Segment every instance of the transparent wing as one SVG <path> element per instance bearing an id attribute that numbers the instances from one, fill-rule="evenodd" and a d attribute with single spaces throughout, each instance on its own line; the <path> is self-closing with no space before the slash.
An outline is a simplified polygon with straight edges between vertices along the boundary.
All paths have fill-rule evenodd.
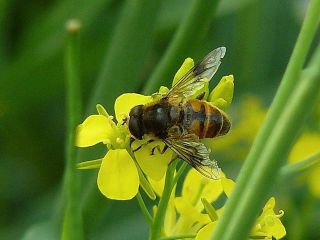
<path id="1" fill-rule="evenodd" d="M 163 140 L 167 146 L 173 150 L 181 159 L 185 161 L 203 175 L 209 178 L 214 179 L 220 179 L 220 169 L 218 166 L 216 161 L 210 159 L 208 150 L 203 143 L 199 142 L 197 136 L 193 134 L 188 134 L 183 136 L 175 137 L 171 136 Z"/>
<path id="2" fill-rule="evenodd" d="M 218 69 L 221 63 L 221 60 L 224 56 L 226 52 L 226 47 L 219 47 L 210 52 L 202 61 L 191 69 L 183 76 L 177 82 L 169 91 L 164 97 L 167 98 L 176 98 L 183 97 L 185 98 L 191 95 L 194 91 L 203 87 L 205 83 L 211 80 L 211 79 Z"/>

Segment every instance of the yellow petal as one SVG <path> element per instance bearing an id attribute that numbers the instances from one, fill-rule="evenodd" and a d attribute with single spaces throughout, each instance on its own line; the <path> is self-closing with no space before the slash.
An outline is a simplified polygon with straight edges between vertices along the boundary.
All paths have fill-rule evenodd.
<path id="1" fill-rule="evenodd" d="M 161 179 L 157 181 L 152 179 L 152 178 L 149 177 L 148 179 L 155 193 L 160 197 L 161 197 L 163 192 L 165 181 L 165 174 Z"/>
<path id="2" fill-rule="evenodd" d="M 137 170 L 135 165 L 131 157 L 128 152 L 124 149 L 118 149 L 116 150 L 109 150 L 103 161 L 100 169 L 98 175 L 97 183 L 100 190 L 107 198 L 118 200 L 128 200 L 133 198 L 137 194 L 139 185 L 139 178 Z"/>
<path id="3" fill-rule="evenodd" d="M 223 191 L 220 180 L 210 180 L 202 175 L 194 169 L 192 168 L 188 173 L 183 184 L 182 195 L 183 198 L 188 200 L 191 204 L 197 206 L 197 207 L 200 212 L 203 208 L 203 204 L 201 202 L 201 198 L 206 198 L 208 202 L 212 202 L 218 198 L 222 192 Z"/>
<path id="4" fill-rule="evenodd" d="M 172 151 L 168 148 L 163 154 L 159 153 L 159 150 L 157 149 L 154 150 L 154 155 L 151 155 L 151 152 L 154 147 L 159 146 L 160 151 L 164 149 L 165 144 L 161 141 L 155 141 L 151 143 L 144 146 L 139 150 L 134 152 L 135 157 L 141 168 L 146 175 L 152 179 L 157 181 L 160 180 L 164 176 L 168 166 L 172 159 Z M 133 145 L 132 144 L 133 149 L 134 149 L 144 143 L 145 141 L 141 140 L 143 141 L 135 141 Z"/>
<path id="5" fill-rule="evenodd" d="M 231 193 L 234 187 L 235 183 L 233 180 L 223 177 L 221 180 L 221 185 L 222 183 L 223 190 L 228 198 L 231 196 Z"/>
<path id="6" fill-rule="evenodd" d="M 320 134 L 317 134 L 307 133 L 303 135 L 302 135 L 295 144 L 289 156 L 289 162 L 292 163 L 300 161 L 305 159 L 316 153 L 320 150 Z"/>
<path id="7" fill-rule="evenodd" d="M 182 217 L 188 220 L 188 222 L 192 223 L 196 223 L 196 222 L 200 223 L 205 224 L 209 223 L 211 221 L 208 215 L 207 214 L 203 214 L 195 208 L 197 207 L 192 206 L 190 202 L 186 199 L 182 197 L 176 197 L 174 200 L 175 205 L 177 210 Z"/>
<path id="8" fill-rule="evenodd" d="M 115 112 L 116 118 L 119 123 L 122 123 L 124 116 L 128 116 L 130 111 L 133 107 L 141 104 L 143 105 L 152 101 L 154 99 L 150 96 L 147 96 L 134 93 L 126 93 L 121 95 L 116 99 L 114 109 L 115 107 Z"/>
<path id="9" fill-rule="evenodd" d="M 100 115 L 91 115 L 81 124 L 77 126 L 76 133 L 76 146 L 81 147 L 86 147 L 94 145 L 100 142 L 102 142 L 108 139 L 113 133 L 113 129 L 109 121 L 110 121 L 107 117 Z"/>
<path id="10" fill-rule="evenodd" d="M 272 217 L 267 218 L 266 220 L 269 224 L 263 227 L 263 231 L 270 235 L 272 235 L 275 239 L 279 239 L 283 238 L 286 234 L 286 232 L 285 228 L 282 224 L 280 220 L 280 219 L 277 218 L 272 216 Z"/>
<path id="11" fill-rule="evenodd" d="M 217 222 L 215 221 L 216 222 L 212 222 L 208 224 L 201 229 L 199 231 L 196 236 L 195 240 L 206 240 L 211 239 L 211 236 L 213 232 Z"/>

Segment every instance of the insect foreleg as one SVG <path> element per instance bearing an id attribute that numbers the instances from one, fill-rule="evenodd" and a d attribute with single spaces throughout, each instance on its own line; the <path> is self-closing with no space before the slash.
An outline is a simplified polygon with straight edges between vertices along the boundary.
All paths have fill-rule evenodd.
<path id="1" fill-rule="evenodd" d="M 155 141 L 154 139 L 149 139 L 149 140 L 142 144 L 138 147 L 136 149 L 132 149 L 132 152 L 135 152 L 142 148 L 142 147 L 147 145 Z M 131 145 L 133 142 L 133 140 L 130 145 L 131 147 Z"/>

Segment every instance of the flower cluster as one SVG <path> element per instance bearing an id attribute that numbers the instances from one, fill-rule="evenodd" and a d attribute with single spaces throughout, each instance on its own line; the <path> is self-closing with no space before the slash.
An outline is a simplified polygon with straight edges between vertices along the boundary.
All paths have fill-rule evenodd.
<path id="1" fill-rule="evenodd" d="M 222 174 L 221 179 L 215 180 L 210 180 L 204 177 L 192 168 L 188 173 L 184 181 L 182 191 L 180 196 L 175 196 L 175 191 L 173 191 L 169 201 L 168 207 L 166 212 L 164 228 L 164 235 L 168 237 L 173 236 L 190 235 L 194 235 L 196 240 L 205 240 L 209 239 L 223 211 L 223 206 L 216 210 L 212 204 L 214 203 L 224 195 L 229 198 L 233 189 L 235 184 L 233 180 L 228 178 Z M 277 215 L 274 211 L 275 204 L 275 200 L 272 196 L 266 203 L 261 214 L 257 219 L 251 231 L 250 236 L 254 238 L 259 237 L 265 239 L 282 239 L 286 234 L 285 229 L 280 220 L 284 213 L 282 210 Z M 157 193 L 161 198 L 164 181 L 163 180 L 158 182 L 150 181 Z"/>

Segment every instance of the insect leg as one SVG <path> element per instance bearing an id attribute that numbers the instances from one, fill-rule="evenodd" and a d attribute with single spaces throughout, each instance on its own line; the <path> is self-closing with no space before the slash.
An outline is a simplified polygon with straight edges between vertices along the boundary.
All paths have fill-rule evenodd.
<path id="1" fill-rule="evenodd" d="M 168 147 L 166 144 L 161 152 L 161 154 L 164 154 L 169 147 Z"/>
<path id="2" fill-rule="evenodd" d="M 150 155 L 154 155 L 155 153 L 156 148 L 160 154 L 161 152 L 161 150 L 159 145 L 157 145 L 151 149 L 150 154 Z"/>
<path id="3" fill-rule="evenodd" d="M 149 139 L 148 141 L 142 144 L 138 147 L 136 149 L 132 149 L 132 152 L 135 152 L 142 148 L 142 147 L 147 145 L 155 141 L 154 139 Z M 133 141 L 130 143 L 130 147 L 131 145 Z"/>
<path id="4" fill-rule="evenodd" d="M 151 149 L 151 150 L 150 154 L 153 155 L 155 154 L 155 150 L 159 150 L 157 151 L 161 154 L 164 154 L 168 148 L 168 147 L 166 144 L 162 150 L 161 150 L 159 145 L 156 146 Z"/>
<path id="5" fill-rule="evenodd" d="M 205 92 L 202 93 L 196 97 L 196 99 L 200 100 L 204 100 L 203 99 L 205 95 Z"/>

